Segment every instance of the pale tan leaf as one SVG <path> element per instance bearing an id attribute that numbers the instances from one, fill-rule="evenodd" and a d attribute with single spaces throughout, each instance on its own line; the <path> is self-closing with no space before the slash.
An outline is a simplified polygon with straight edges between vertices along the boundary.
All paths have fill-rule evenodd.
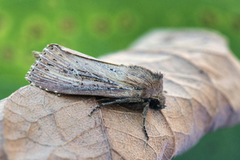
<path id="1" fill-rule="evenodd" d="M 240 69 L 239 64 L 230 53 L 225 40 L 215 33 L 194 30 L 190 31 L 175 31 L 168 30 L 164 31 L 155 31 L 142 38 L 138 41 L 128 50 L 102 57 L 102 60 L 114 63 L 127 64 L 134 64 L 142 66 L 156 72 L 162 72 L 164 75 L 164 88 L 166 99 L 166 108 L 160 111 L 151 110 L 148 112 L 146 126 L 150 138 L 147 142 L 142 127 L 142 111 L 135 111 L 129 110 L 119 105 L 108 106 L 100 109 L 90 117 L 88 115 L 97 104 L 95 97 L 77 96 L 67 96 L 63 95 L 59 97 L 55 94 L 49 93 L 32 86 L 27 86 L 20 89 L 11 95 L 4 104 L 5 108 L 4 124 L 5 150 L 9 159 L 170 159 L 184 152 L 197 143 L 201 137 L 207 133 L 222 127 L 228 126 L 239 122 L 240 118 L 238 91 L 240 87 L 239 81 L 240 77 L 239 73 Z"/>
<path id="2" fill-rule="evenodd" d="M 7 99 L 2 99 L 4 100 L 0 100 L 0 159 L 3 160 L 7 160 L 7 157 L 4 150 L 4 134 L 3 130 L 4 126 L 3 128 L 4 113 L 4 107 L 6 100 Z"/>

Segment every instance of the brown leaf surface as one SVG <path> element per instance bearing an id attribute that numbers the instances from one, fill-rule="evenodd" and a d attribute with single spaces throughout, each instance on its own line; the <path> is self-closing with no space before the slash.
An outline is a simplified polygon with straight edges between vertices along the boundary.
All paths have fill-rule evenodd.
<path id="1" fill-rule="evenodd" d="M 216 34 L 211 32 L 195 30 L 191 31 L 161 31 L 152 32 L 138 41 L 128 50 L 109 55 L 102 58 L 104 60 L 115 63 L 140 65 L 154 71 L 161 72 L 164 74 L 164 89 L 166 92 L 166 108 L 160 111 L 150 109 L 147 116 L 146 126 L 150 139 L 146 141 L 145 136 L 142 130 L 142 111 L 131 111 L 119 105 L 104 107 L 90 117 L 87 116 L 92 109 L 97 103 L 94 97 L 78 96 L 68 96 L 64 95 L 60 97 L 56 95 L 31 86 L 27 86 L 20 89 L 11 95 L 4 104 L 5 108 L 4 123 L 5 150 L 9 159 L 124 159 L 169 159 L 184 152 L 197 143 L 200 138 L 207 133 L 216 129 L 238 123 L 240 119 L 239 112 L 240 114 L 238 92 L 240 85 L 238 82 L 240 79 L 239 64 L 231 54 L 224 39 Z"/>
<path id="2" fill-rule="evenodd" d="M 4 132 L 3 128 L 4 112 L 4 107 L 6 100 L 7 99 L 2 99 L 4 100 L 0 100 L 0 160 L 7 160 L 7 157 L 4 150 Z"/>

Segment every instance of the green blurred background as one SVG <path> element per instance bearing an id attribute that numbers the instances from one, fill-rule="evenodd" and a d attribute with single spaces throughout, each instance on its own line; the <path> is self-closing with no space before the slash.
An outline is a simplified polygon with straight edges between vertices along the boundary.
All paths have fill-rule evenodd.
<path id="1" fill-rule="evenodd" d="M 193 27 L 208 28 L 216 30 L 227 36 L 232 50 L 239 58 L 240 54 L 240 0 L 148 0 L 82 0 L 0 0 L 0 99 L 3 99 L 21 87 L 28 84 L 24 77 L 34 60 L 31 52 L 34 50 L 41 51 L 48 44 L 53 43 L 57 43 L 72 49 L 77 50 L 95 57 L 108 53 L 124 49 L 143 34 L 152 29 L 159 28 L 172 28 Z M 176 158 L 176 160 L 195 159 L 212 159 L 210 160 L 240 159 L 240 126 L 236 126 L 231 128 L 218 131 L 205 136 L 198 144 L 186 153 Z"/>

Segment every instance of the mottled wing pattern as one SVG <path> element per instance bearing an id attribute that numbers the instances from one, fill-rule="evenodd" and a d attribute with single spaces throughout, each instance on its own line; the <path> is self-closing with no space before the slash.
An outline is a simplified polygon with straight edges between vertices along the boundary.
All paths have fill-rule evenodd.
<path id="1" fill-rule="evenodd" d="M 50 44 L 41 52 L 35 52 L 34 55 L 37 59 L 26 76 L 26 79 L 32 84 L 38 87 L 52 92 L 59 93 L 67 94 L 84 95 L 93 95 L 109 97 L 139 97 L 144 89 L 151 87 L 151 81 L 154 74 L 150 71 L 141 67 L 135 66 L 128 66 L 112 64 L 101 61 L 94 58 L 72 50 L 66 48 L 56 44 Z"/>

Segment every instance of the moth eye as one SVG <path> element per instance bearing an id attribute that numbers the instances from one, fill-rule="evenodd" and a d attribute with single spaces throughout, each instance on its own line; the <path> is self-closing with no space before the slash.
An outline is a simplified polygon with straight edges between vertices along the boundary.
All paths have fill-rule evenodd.
<path id="1" fill-rule="evenodd" d="M 148 104 L 152 107 L 150 108 L 156 108 L 157 106 L 157 108 L 161 107 L 160 102 L 156 99 L 151 99 L 150 104 Z"/>

